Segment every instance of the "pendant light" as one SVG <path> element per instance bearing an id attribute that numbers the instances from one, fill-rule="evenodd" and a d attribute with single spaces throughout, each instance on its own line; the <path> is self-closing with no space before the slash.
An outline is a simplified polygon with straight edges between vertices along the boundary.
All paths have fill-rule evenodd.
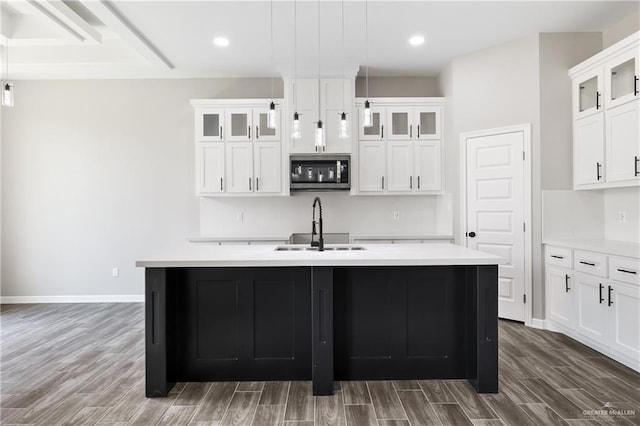
<path id="1" fill-rule="evenodd" d="M 319 117 L 317 123 L 315 135 L 315 147 L 316 151 L 325 151 L 325 143 L 323 123 L 321 119 L 321 109 L 320 96 L 321 92 L 320 73 L 320 32 L 320 23 L 321 25 L 320 16 L 320 0 L 318 0 L 318 111 Z"/>
<path id="2" fill-rule="evenodd" d="M 14 87 L 12 82 L 8 81 L 9 69 L 9 38 L 7 35 L 6 40 L 6 44 L 4 48 L 5 56 L 5 76 L 6 80 L 1 81 L 2 89 L 2 97 L 1 102 L 2 106 L 9 107 L 14 107 Z M 4 10 L 6 11 L 7 0 L 5 0 L 4 5 Z"/>
<path id="3" fill-rule="evenodd" d="M 276 112 L 273 93 L 274 95 L 274 88 L 273 90 L 274 83 L 274 79 L 272 75 L 271 80 L 271 100 L 268 113 L 267 122 L 267 128 L 271 129 L 275 129 L 277 126 Z M 270 34 L 271 56 L 271 61 L 272 69 L 274 66 L 273 41 L 273 0 L 270 0 Z"/>
<path id="4" fill-rule="evenodd" d="M 301 130 L 301 124 L 299 118 L 299 114 L 297 111 L 297 2 L 298 1 L 294 0 L 294 88 L 293 92 L 294 108 L 291 137 L 293 139 L 299 139 L 302 137 Z"/>
<path id="5" fill-rule="evenodd" d="M 365 0 L 365 60 L 366 64 L 365 68 L 366 98 L 364 106 L 363 115 L 363 127 L 372 127 L 373 125 L 372 114 L 369 99 L 368 101 L 369 95 L 368 70 L 369 66 L 368 55 L 368 2 L 369 1 Z"/>
<path id="6" fill-rule="evenodd" d="M 347 114 L 345 111 L 344 98 L 345 100 L 345 90 L 344 65 L 345 59 L 344 38 L 345 40 L 344 31 L 344 0 L 342 0 L 341 4 L 342 44 L 342 76 L 343 80 L 342 87 L 342 93 L 343 111 L 340 115 L 340 123 L 339 127 L 338 138 L 343 139 L 349 138 L 349 128 L 347 118 Z"/>

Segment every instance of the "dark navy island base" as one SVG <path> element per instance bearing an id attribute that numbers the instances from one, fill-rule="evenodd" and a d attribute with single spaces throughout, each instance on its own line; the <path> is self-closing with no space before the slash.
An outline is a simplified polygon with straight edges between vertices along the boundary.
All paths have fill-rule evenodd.
<path id="1" fill-rule="evenodd" d="M 146 397 L 165 397 L 176 382 L 224 381 L 313 380 L 313 395 L 332 395 L 336 380 L 467 379 L 479 393 L 496 393 L 498 389 L 497 290 L 497 265 L 466 265 L 462 266 L 298 267 L 206 267 L 146 268 L 145 312 L 146 330 Z"/>

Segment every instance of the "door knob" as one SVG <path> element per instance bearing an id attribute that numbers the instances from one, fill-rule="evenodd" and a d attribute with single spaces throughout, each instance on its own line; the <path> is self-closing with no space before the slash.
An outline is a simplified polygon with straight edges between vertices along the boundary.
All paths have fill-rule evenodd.
<path id="1" fill-rule="evenodd" d="M 473 238 L 476 236 L 476 233 L 472 231 L 472 232 L 467 233 L 467 236 Z"/>

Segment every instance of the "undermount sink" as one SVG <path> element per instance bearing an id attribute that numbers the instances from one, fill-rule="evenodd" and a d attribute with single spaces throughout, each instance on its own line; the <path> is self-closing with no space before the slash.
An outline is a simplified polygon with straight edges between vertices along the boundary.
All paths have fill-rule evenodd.
<path id="1" fill-rule="evenodd" d="M 318 247 L 312 247 L 305 245 L 288 245 L 284 246 L 277 246 L 274 251 L 318 251 Z M 323 251 L 360 251 L 367 249 L 361 246 L 344 245 L 339 246 L 325 246 Z"/>

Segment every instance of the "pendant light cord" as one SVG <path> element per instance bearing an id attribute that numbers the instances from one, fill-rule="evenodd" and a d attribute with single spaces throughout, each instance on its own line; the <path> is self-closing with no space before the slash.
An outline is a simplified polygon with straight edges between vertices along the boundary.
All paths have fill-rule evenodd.
<path id="1" fill-rule="evenodd" d="M 318 120 L 320 123 L 321 119 L 321 103 L 320 96 L 321 92 L 320 75 L 320 41 L 321 32 L 320 27 L 321 23 L 320 14 L 320 0 L 318 0 L 318 9 L 317 7 L 318 15 L 318 110 L 319 116 Z"/>
<path id="2" fill-rule="evenodd" d="M 345 111 L 345 70 L 345 65 L 344 67 L 345 59 L 345 36 L 344 13 L 344 0 L 341 0 L 341 19 L 342 29 L 341 27 L 342 33 L 342 68 L 341 72 L 343 81 L 342 88 L 342 98 L 343 114 Z"/>
<path id="3" fill-rule="evenodd" d="M 297 55 L 297 0 L 294 0 L 294 91 L 293 89 L 294 95 L 294 113 L 297 113 Z"/>
<path id="4" fill-rule="evenodd" d="M 365 70 L 366 88 L 366 98 L 369 99 L 369 95 L 368 88 L 369 90 L 368 77 L 369 62 L 368 57 L 368 2 L 369 1 L 365 0 L 365 56 L 366 66 Z"/>
<path id="5" fill-rule="evenodd" d="M 271 64 L 272 68 L 274 68 L 274 59 L 273 36 L 273 0 L 270 0 L 270 39 L 271 53 L 270 51 L 271 57 Z M 274 95 L 274 78 L 272 73 L 271 82 L 271 99 L 273 103 Z M 273 69 L 272 70 L 273 73 Z"/>
<path id="6" fill-rule="evenodd" d="M 7 35 L 5 38 L 6 42 L 4 49 L 5 57 L 5 73 L 4 80 L 7 81 L 9 80 L 9 39 L 11 38 Z M 3 13 L 7 13 L 7 8 L 8 0 L 4 0 L 3 9 Z M 4 87 L 2 87 L 3 92 L 4 91 Z"/>

